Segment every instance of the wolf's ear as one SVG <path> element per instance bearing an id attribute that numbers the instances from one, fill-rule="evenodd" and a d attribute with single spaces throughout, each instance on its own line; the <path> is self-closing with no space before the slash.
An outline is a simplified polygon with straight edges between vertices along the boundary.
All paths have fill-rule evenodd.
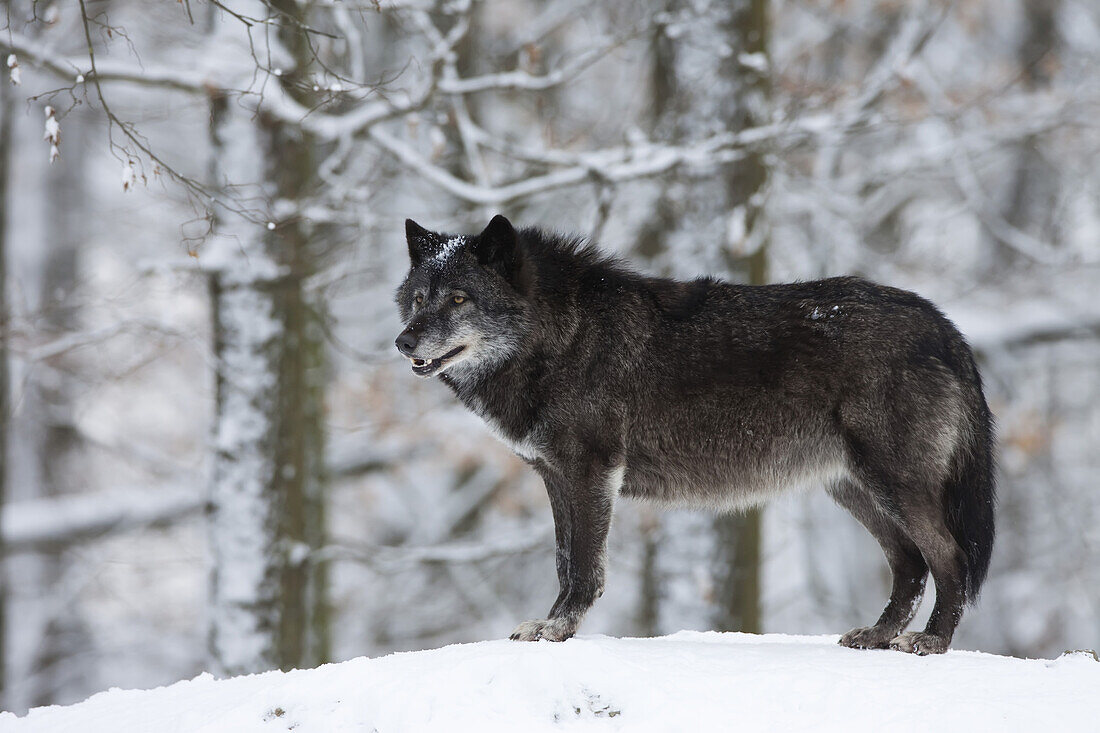
<path id="1" fill-rule="evenodd" d="M 517 279 L 520 267 L 520 254 L 515 230 L 507 218 L 498 214 L 490 222 L 477 238 L 473 250 L 479 262 L 487 268 L 495 270 L 513 285 L 517 284 Z"/>
<path id="2" fill-rule="evenodd" d="M 405 227 L 410 259 L 413 267 L 418 266 L 425 256 L 429 255 L 434 245 L 432 233 L 422 227 L 411 219 L 406 219 Z"/>

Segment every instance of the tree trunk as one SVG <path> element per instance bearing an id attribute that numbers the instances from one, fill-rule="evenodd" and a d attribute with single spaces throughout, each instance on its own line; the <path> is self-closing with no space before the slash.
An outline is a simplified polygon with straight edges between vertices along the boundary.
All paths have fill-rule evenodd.
<path id="1" fill-rule="evenodd" d="M 10 155 L 14 106 L 8 80 L 0 78 L 0 512 L 4 511 L 8 474 L 7 452 L 9 419 L 10 415 L 8 367 L 8 333 L 10 316 L 6 291 L 7 275 L 6 258 L 8 227 L 7 214 L 10 205 L 9 190 Z M 0 538 L 0 709 L 10 709 L 7 698 L 6 671 L 8 660 L 6 641 L 7 624 L 6 617 L 8 595 L 7 564 L 5 558 L 2 535 Z"/>
<path id="2" fill-rule="evenodd" d="M 667 9 L 671 21 L 657 38 L 654 86 L 657 110 L 656 133 L 669 140 L 693 139 L 724 130 L 736 130 L 768 121 L 767 0 L 698 3 L 678 0 Z M 643 604 L 655 604 L 656 611 L 644 611 L 641 617 L 653 620 L 652 632 L 662 633 L 685 627 L 760 632 L 760 511 L 754 510 L 741 514 L 715 517 L 681 510 L 665 516 L 650 541 L 655 579 L 642 584 L 658 594 L 657 600 L 643 598 Z M 673 275 L 723 274 L 740 282 L 759 284 L 766 281 L 767 228 L 763 213 L 768 174 L 763 155 L 753 152 L 736 161 L 671 182 L 658 201 L 656 218 L 641 235 L 640 251 Z"/>
<path id="3" fill-rule="evenodd" d="M 47 252 L 41 273 L 38 321 L 44 331 L 57 338 L 76 331 L 80 326 L 72 299 L 77 280 L 81 239 L 84 234 L 79 212 L 87 211 L 82 188 L 87 160 L 86 129 L 80 114 L 72 114 L 67 117 L 65 134 L 68 142 L 65 158 L 50 165 L 45 182 L 49 204 L 45 210 L 43 246 Z M 38 498 L 57 498 L 73 491 L 74 477 L 80 475 L 80 438 L 75 427 L 74 400 L 75 388 L 64 356 L 33 367 L 34 380 L 26 402 L 39 426 L 35 451 L 39 481 Z M 68 604 L 46 623 L 30 672 L 38 682 L 32 694 L 31 706 L 40 706 L 55 702 L 67 688 L 75 690 L 85 688 L 84 678 L 92 672 L 78 661 L 91 646 L 88 629 L 77 605 Z M 66 559 L 60 547 L 41 553 L 37 580 L 44 596 L 57 587 L 66 567 Z"/>
<path id="4" fill-rule="evenodd" d="M 270 669 L 312 666 L 328 659 L 328 626 L 324 567 L 314 562 L 314 551 L 323 544 L 323 348 L 316 310 L 306 295 L 303 282 L 315 269 L 307 229 L 297 212 L 297 204 L 314 183 L 313 141 L 293 127 L 243 108 L 236 97 L 214 96 L 211 116 L 212 178 L 217 184 L 248 185 L 249 212 L 234 211 L 228 187 L 216 218 L 216 236 L 212 246 L 217 270 L 210 283 L 215 350 L 217 362 L 211 530 L 212 556 L 209 648 L 214 667 L 227 675 Z M 288 89 L 308 73 L 308 59 L 295 31 L 280 27 L 279 38 L 300 63 L 281 81 Z M 219 14 L 220 36 L 240 50 L 245 29 L 234 18 Z M 284 24 L 292 24 L 300 11 L 295 3 L 277 3 Z M 250 15 L 266 16 L 264 6 L 256 2 L 247 8 Z"/>
<path id="5" fill-rule="evenodd" d="M 1058 232 L 1057 186 L 1059 175 L 1039 149 L 1041 135 L 1026 135 L 1016 144 L 1015 167 L 1001 214 L 1009 224 L 1034 236 L 1039 240 L 1057 242 Z M 1017 59 L 1025 88 L 1033 94 L 1050 84 L 1050 56 L 1058 47 L 1057 15 L 1060 8 L 1060 0 L 1024 0 L 1025 29 L 1017 49 Z M 998 261 L 991 264 L 996 268 L 1010 266 L 1018 262 L 1019 256 L 1015 250 L 998 242 L 996 249 Z"/>
<path id="6" fill-rule="evenodd" d="M 318 254 L 313 242 L 322 238 L 296 211 L 281 219 L 272 235 L 279 256 L 289 267 L 284 303 L 289 351 L 283 367 L 283 409 L 284 420 L 279 453 L 293 468 L 293 475 L 283 477 L 289 502 L 283 518 L 285 535 L 313 552 L 323 546 L 325 534 L 324 403 L 326 372 L 320 304 L 311 300 L 305 288 L 305 280 L 316 272 Z M 281 667 L 322 664 L 331 658 L 326 564 L 312 559 L 288 568 L 283 575 L 284 597 L 296 599 L 286 606 L 281 633 Z M 278 199 L 302 206 L 316 187 L 317 142 L 298 127 L 266 120 L 273 148 L 269 152 Z M 318 102 L 302 89 L 311 89 L 309 73 L 315 66 L 310 41 L 303 29 L 308 22 L 306 10 L 310 4 L 296 0 L 272 0 L 271 4 L 282 16 L 278 37 L 294 57 L 295 71 L 283 77 L 284 89 L 306 108 L 313 108 Z"/>
<path id="7" fill-rule="evenodd" d="M 63 159 L 47 165 L 47 145 L 33 143 L 12 147 L 12 136 L 19 129 L 19 140 L 40 139 L 41 105 L 36 105 L 20 131 L 12 91 L 6 88 L 4 175 L 17 170 L 21 197 L 9 192 L 18 209 L 4 204 L 4 233 L 9 236 L 17 227 L 22 247 L 5 252 L 5 269 L 18 274 L 20 288 L 33 309 L 35 330 L 41 338 L 57 338 L 71 334 L 78 324 L 72 301 L 81 235 L 78 222 L 84 204 L 81 189 L 85 159 L 83 115 L 75 111 L 65 121 L 65 136 L 71 146 Z M 87 687 L 91 643 L 79 603 L 57 601 L 67 591 L 62 581 L 67 565 L 62 551 L 53 546 L 36 553 L 5 559 L 5 571 L 19 582 L 5 598 L 12 611 L 8 619 L 6 664 L 9 672 L 5 701 L 15 708 L 44 705 L 71 698 Z M 21 360 L 15 368 L 21 386 L 18 417 L 5 408 L 4 475 L 20 488 L 7 497 L 15 500 L 46 499 L 72 492 L 73 478 L 83 468 L 75 464 L 80 439 L 74 427 L 72 355 L 57 355 L 40 362 Z M 5 353 L 4 368 L 12 364 Z M 10 324 L 5 310 L 4 329 Z"/>

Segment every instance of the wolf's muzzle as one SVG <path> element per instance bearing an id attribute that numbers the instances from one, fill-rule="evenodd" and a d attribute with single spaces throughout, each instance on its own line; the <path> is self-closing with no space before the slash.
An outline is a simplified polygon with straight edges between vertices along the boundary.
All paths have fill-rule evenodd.
<path id="1" fill-rule="evenodd" d="M 404 355 L 409 356 L 413 353 L 419 341 L 417 333 L 410 328 L 402 332 L 395 341 L 396 348 Z"/>

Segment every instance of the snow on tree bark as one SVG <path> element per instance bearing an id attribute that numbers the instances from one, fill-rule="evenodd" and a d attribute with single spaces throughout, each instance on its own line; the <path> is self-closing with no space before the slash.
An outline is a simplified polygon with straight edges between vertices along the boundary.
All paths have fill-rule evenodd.
<path id="1" fill-rule="evenodd" d="M 0 84 L 0 512 L 4 512 L 7 495 L 7 476 L 8 472 L 7 451 L 10 408 L 8 386 L 8 314 L 6 285 L 7 277 L 6 257 L 7 253 L 7 214 L 9 203 L 9 178 L 13 104 L 6 85 Z M 6 678 L 7 656 L 6 636 L 7 628 L 7 600 L 8 584 L 6 563 L 0 560 L 0 707 L 8 707 Z M 3 558 L 4 542 L 0 534 L 0 558 Z"/>
<path id="2" fill-rule="evenodd" d="M 278 624 L 279 586 L 278 501 L 270 490 L 276 476 L 275 444 L 279 343 L 284 334 L 272 294 L 264 292 L 257 282 L 226 282 L 223 276 L 215 276 L 211 284 L 216 354 L 218 365 L 210 528 L 212 562 L 210 597 L 210 650 L 214 664 L 226 674 L 253 672 L 276 666 L 276 629 Z"/>
<path id="3" fill-rule="evenodd" d="M 279 217 L 305 194 L 313 179 L 310 139 L 267 116 L 242 107 L 235 96 L 221 95 L 211 101 L 212 180 L 247 188 L 225 188 L 214 240 L 204 258 L 216 271 L 210 280 L 217 373 L 210 531 L 211 550 L 209 650 L 213 664 L 225 674 L 305 666 L 325 661 L 327 640 L 323 567 L 311 561 L 323 537 L 321 436 L 322 348 L 316 314 L 304 292 L 304 279 L 314 271 L 307 234 L 297 216 Z M 220 29 L 239 34 L 227 46 L 245 54 L 243 25 L 223 16 Z M 281 3 L 282 18 L 298 9 L 295 3 Z M 267 12 L 257 4 L 247 11 L 262 17 Z"/>

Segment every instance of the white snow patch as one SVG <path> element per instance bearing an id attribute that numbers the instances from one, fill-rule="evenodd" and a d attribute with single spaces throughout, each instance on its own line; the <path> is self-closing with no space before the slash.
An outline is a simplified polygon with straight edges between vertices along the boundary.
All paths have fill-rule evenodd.
<path id="1" fill-rule="evenodd" d="M 60 127 L 55 115 L 54 107 L 48 106 L 43 109 L 46 117 L 44 127 L 44 140 L 53 144 L 58 144 L 60 140 Z"/>
<path id="2" fill-rule="evenodd" d="M 431 146 L 433 160 L 438 158 L 446 150 L 447 142 L 446 134 L 440 127 L 433 125 L 429 130 L 429 139 Z"/>
<path id="3" fill-rule="evenodd" d="M 766 55 L 760 51 L 753 53 L 741 53 L 738 57 L 738 62 L 743 66 L 754 70 L 761 73 L 766 72 L 768 68 L 768 60 Z"/>
<path id="4" fill-rule="evenodd" d="M 16 54 L 12 53 L 6 58 L 6 64 L 9 69 L 11 84 L 18 86 L 21 85 L 21 73 Z"/>
<path id="5" fill-rule="evenodd" d="M 274 672 L 219 681 L 207 675 L 151 691 L 110 690 L 76 705 L 33 709 L 25 718 L 0 714 L 0 732 L 40 731 L 92 733 L 150 729 L 163 733 L 230 731 L 242 733 L 292 729 L 302 731 L 553 731 L 572 730 L 687 731 L 964 731 L 1044 730 L 1055 715 L 1061 730 L 1091 730 L 1095 727 L 1096 690 L 1100 688 L 1100 664 L 1087 654 L 1066 655 L 1056 660 L 1028 660 L 962 651 L 931 657 L 917 657 L 896 652 L 851 650 L 836 646 L 836 638 L 684 632 L 654 639 L 576 638 L 563 643 L 490 641 L 346 662 L 303 671 Z"/>
<path id="6" fill-rule="evenodd" d="M 136 173 L 131 162 L 129 161 L 123 164 L 121 176 L 123 191 L 128 191 L 132 189 L 134 185 Z"/>
<path id="7" fill-rule="evenodd" d="M 450 238 L 433 257 L 433 261 L 438 264 L 442 264 L 448 260 L 466 243 L 466 238 L 459 236 Z"/>
<path id="8" fill-rule="evenodd" d="M 747 208 L 741 204 L 733 208 L 728 219 L 727 230 L 727 245 L 733 251 L 739 253 L 743 253 L 744 246 L 748 231 Z"/>
<path id="9" fill-rule="evenodd" d="M 55 109 L 51 106 L 45 106 L 44 111 L 46 118 L 44 128 L 45 131 L 43 139 L 50 144 L 49 162 L 52 163 L 56 161 L 60 155 L 59 149 L 60 139 L 60 127 L 55 115 Z M 9 57 L 9 65 L 13 57 Z M 13 71 L 17 71 L 17 66 Z"/>

